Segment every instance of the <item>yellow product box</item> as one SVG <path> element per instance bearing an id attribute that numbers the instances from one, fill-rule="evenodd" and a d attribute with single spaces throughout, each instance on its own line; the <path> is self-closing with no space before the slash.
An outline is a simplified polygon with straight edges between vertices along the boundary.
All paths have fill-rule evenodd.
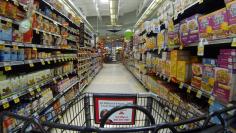
<path id="1" fill-rule="evenodd" d="M 181 81 L 182 82 L 186 82 L 191 80 L 191 64 L 189 62 L 185 61 L 178 61 L 177 64 L 177 80 Z"/>
<path id="2" fill-rule="evenodd" d="M 170 76 L 171 68 L 171 63 L 168 59 L 165 63 L 165 75 Z"/>
<path id="3" fill-rule="evenodd" d="M 177 61 L 173 60 L 171 60 L 170 63 L 170 76 L 176 78 L 177 76 Z"/>
<path id="4" fill-rule="evenodd" d="M 190 58 L 190 52 L 188 51 L 177 50 L 173 50 L 172 52 L 171 50 L 171 60 L 179 61 L 184 60 L 189 60 Z"/>

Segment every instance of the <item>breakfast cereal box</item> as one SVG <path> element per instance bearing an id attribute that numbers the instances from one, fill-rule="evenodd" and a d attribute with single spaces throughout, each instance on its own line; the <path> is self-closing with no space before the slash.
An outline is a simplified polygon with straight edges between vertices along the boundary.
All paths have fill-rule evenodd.
<path id="1" fill-rule="evenodd" d="M 188 44 L 190 43 L 194 43 L 199 41 L 199 32 L 198 19 L 200 15 L 198 14 L 195 15 L 189 18 L 187 18 L 187 24 L 189 31 L 188 40 Z"/>
<path id="2" fill-rule="evenodd" d="M 171 60 L 170 65 L 171 66 L 170 71 L 170 76 L 176 78 L 177 78 L 177 61 L 173 60 Z"/>
<path id="3" fill-rule="evenodd" d="M 204 38 L 208 40 L 212 40 L 212 20 L 210 15 L 209 14 L 207 15 L 201 16 L 198 18 L 199 30 L 199 36 L 200 38 Z"/>
<path id="4" fill-rule="evenodd" d="M 203 68 L 202 64 L 197 63 L 193 63 L 192 66 L 192 76 L 191 85 L 199 89 L 201 88 L 202 74 L 202 66 Z"/>
<path id="5" fill-rule="evenodd" d="M 235 74 L 231 71 L 228 69 L 217 67 L 215 69 L 215 85 L 213 91 L 214 96 L 221 101 L 227 103 L 230 101 L 235 100 L 236 92 L 236 84 L 235 86 L 236 78 L 236 74 Z"/>
<path id="6" fill-rule="evenodd" d="M 177 61 L 177 80 L 182 81 L 180 82 L 185 82 L 190 81 L 191 77 L 190 73 L 191 75 L 191 67 L 189 62 L 187 61 Z"/>
<path id="7" fill-rule="evenodd" d="M 203 91 L 211 93 L 213 89 L 215 80 L 214 77 L 214 73 L 215 75 L 214 70 L 214 66 L 210 65 L 204 65 L 203 68 L 202 80 L 201 84 L 201 88 Z"/>
<path id="8" fill-rule="evenodd" d="M 222 9 L 216 11 L 210 14 L 212 19 L 212 25 L 213 35 L 213 39 L 227 38 L 228 36 L 228 19 L 227 15 L 226 8 L 222 8 Z"/>
<path id="9" fill-rule="evenodd" d="M 171 62 L 168 60 L 167 59 L 165 66 L 165 75 L 170 76 L 171 66 Z"/>
<path id="10" fill-rule="evenodd" d="M 232 1 L 234 2 L 231 2 L 226 5 L 227 9 L 228 20 L 229 26 L 229 35 L 231 36 L 235 36 L 236 34 L 236 1 Z"/>
<path id="11" fill-rule="evenodd" d="M 182 44 L 187 45 L 189 40 L 189 36 L 187 35 L 189 35 L 189 31 L 187 22 L 188 21 L 184 20 L 180 22 L 180 33 L 179 31 L 180 35 L 180 40 Z"/>

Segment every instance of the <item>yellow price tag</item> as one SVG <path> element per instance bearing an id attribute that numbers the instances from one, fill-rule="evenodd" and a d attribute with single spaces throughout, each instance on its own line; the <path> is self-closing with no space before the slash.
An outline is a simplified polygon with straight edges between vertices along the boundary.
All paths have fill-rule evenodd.
<path id="1" fill-rule="evenodd" d="M 36 92 L 41 92 L 41 88 L 38 87 L 36 90 L 38 91 Z"/>
<path id="2" fill-rule="evenodd" d="M 14 99 L 14 103 L 19 103 L 20 101 L 20 99 L 18 97 Z"/>
<path id="3" fill-rule="evenodd" d="M 61 59 L 59 59 L 58 62 L 61 62 Z"/>
<path id="4" fill-rule="evenodd" d="M 183 44 L 182 46 L 181 44 L 179 49 L 182 50 L 183 48 Z"/>
<path id="5" fill-rule="evenodd" d="M 196 97 L 199 98 L 201 98 L 202 94 L 202 91 L 198 90 Z"/>
<path id="6" fill-rule="evenodd" d="M 41 64 L 44 65 L 45 65 L 45 63 L 43 59 L 41 59 Z"/>
<path id="7" fill-rule="evenodd" d="M 39 30 L 36 30 L 36 34 L 39 34 Z"/>
<path id="8" fill-rule="evenodd" d="M 227 22 L 223 22 L 221 25 L 221 29 L 225 31 L 229 30 L 229 26 Z"/>
<path id="9" fill-rule="evenodd" d="M 50 60 L 48 60 L 47 63 L 50 64 L 51 64 Z"/>
<path id="10" fill-rule="evenodd" d="M 188 86 L 187 91 L 187 93 L 191 93 L 191 91 L 192 87 L 190 86 Z"/>
<path id="11" fill-rule="evenodd" d="M 64 62 L 64 58 L 62 58 L 63 63 Z"/>
<path id="12" fill-rule="evenodd" d="M 12 44 L 13 46 L 13 50 L 18 50 L 18 46 L 16 44 Z"/>
<path id="13" fill-rule="evenodd" d="M 215 100 L 215 97 L 211 96 L 208 101 L 208 102 L 211 106 L 214 102 Z"/>
<path id="14" fill-rule="evenodd" d="M 56 78 L 53 78 L 54 83 L 56 84 L 57 83 Z"/>
<path id="15" fill-rule="evenodd" d="M 181 82 L 179 86 L 180 89 L 182 89 L 184 85 L 182 82 Z"/>
<path id="16" fill-rule="evenodd" d="M 12 27 L 12 22 L 10 22 L 8 21 L 6 25 L 8 27 Z"/>
<path id="17" fill-rule="evenodd" d="M 236 38 L 233 38 L 233 40 L 231 44 L 231 47 L 236 47 Z"/>
<path id="18" fill-rule="evenodd" d="M 63 80 L 63 76 L 61 74 L 60 76 L 61 80 Z"/>
<path id="19" fill-rule="evenodd" d="M 29 64 L 30 67 L 34 67 L 34 64 L 32 63 Z"/>
<path id="20" fill-rule="evenodd" d="M 168 78 L 168 83 L 170 83 L 171 79 L 171 77 Z"/>
<path id="21" fill-rule="evenodd" d="M 34 91 L 30 91 L 30 95 L 34 95 L 36 93 Z"/>
<path id="22" fill-rule="evenodd" d="M 37 51 L 37 47 L 35 45 L 33 48 L 34 51 Z"/>
<path id="23" fill-rule="evenodd" d="M 6 103 L 3 103 L 3 108 L 6 109 L 10 107 L 10 104 L 8 102 L 4 102 Z"/>
<path id="24" fill-rule="evenodd" d="M 0 50 L 1 50 L 5 49 L 5 45 L 0 45 Z"/>
<path id="25" fill-rule="evenodd" d="M 10 66 L 6 66 L 4 67 L 5 71 L 11 71 L 12 69 L 12 67 Z"/>

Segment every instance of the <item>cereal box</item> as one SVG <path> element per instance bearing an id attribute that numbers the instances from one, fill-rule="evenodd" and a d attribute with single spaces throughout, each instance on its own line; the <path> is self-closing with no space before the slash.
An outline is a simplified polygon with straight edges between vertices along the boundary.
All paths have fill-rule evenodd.
<path id="1" fill-rule="evenodd" d="M 234 2 L 231 2 L 226 5 L 227 9 L 228 20 L 229 26 L 229 35 L 231 36 L 235 36 L 236 34 L 236 1 L 232 1 Z"/>
<path id="2" fill-rule="evenodd" d="M 187 45 L 189 40 L 189 36 L 187 35 L 189 35 L 189 31 L 187 22 L 188 21 L 184 20 L 180 22 L 180 33 L 179 31 L 180 35 L 180 40 L 182 44 Z"/>
<path id="3" fill-rule="evenodd" d="M 202 64 L 194 63 L 192 65 L 192 76 L 191 85 L 199 89 L 201 88 L 202 74 L 202 66 L 203 68 Z"/>
<path id="4" fill-rule="evenodd" d="M 215 85 L 213 90 L 213 94 L 221 101 L 226 103 L 230 101 L 235 100 L 235 99 L 236 91 L 235 93 L 236 87 L 235 83 L 236 81 L 236 76 L 233 72 L 228 69 L 217 67 L 215 69 Z"/>
<path id="5" fill-rule="evenodd" d="M 185 82 L 190 81 L 191 77 L 191 67 L 189 62 L 187 61 L 177 61 L 177 80 L 182 81 L 180 82 Z"/>
<path id="6" fill-rule="evenodd" d="M 165 66 L 165 75 L 170 76 L 171 66 L 171 62 L 167 60 Z"/>
<path id="7" fill-rule="evenodd" d="M 189 18 L 187 18 L 187 24 L 189 32 L 188 39 L 188 44 L 190 43 L 194 43 L 199 41 L 199 30 L 198 21 L 198 17 L 201 16 L 197 14 Z"/>
<path id="8" fill-rule="evenodd" d="M 188 51 L 175 50 L 171 51 L 171 58 L 170 56 L 171 60 L 173 60 L 177 61 L 178 59 L 178 61 L 185 60 L 189 60 L 190 58 L 190 52 Z"/>
<path id="9" fill-rule="evenodd" d="M 170 71 L 170 76 L 176 78 L 177 78 L 177 61 L 173 60 L 171 60 L 170 65 L 171 66 Z"/>
<path id="10" fill-rule="evenodd" d="M 213 89 L 215 80 L 214 79 L 214 67 L 213 65 L 209 65 L 205 64 L 203 67 L 202 80 L 201 84 L 201 88 L 203 91 L 211 93 Z"/>
<path id="11" fill-rule="evenodd" d="M 212 40 L 212 20 L 209 14 L 207 15 L 205 15 L 198 18 L 199 28 L 199 36 L 200 38 L 204 38 L 208 40 Z"/>
<path id="12" fill-rule="evenodd" d="M 234 0 L 224 0 L 226 4 L 232 2 L 236 0 Z"/>
<path id="13" fill-rule="evenodd" d="M 226 8 L 225 8 L 218 10 L 210 14 L 212 19 L 212 25 L 213 35 L 213 39 L 227 38 L 228 36 L 228 19 L 227 15 Z"/>

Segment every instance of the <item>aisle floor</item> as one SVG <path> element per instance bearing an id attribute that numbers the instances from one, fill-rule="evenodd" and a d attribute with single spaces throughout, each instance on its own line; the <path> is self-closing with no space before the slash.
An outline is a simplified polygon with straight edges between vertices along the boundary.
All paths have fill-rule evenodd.
<path id="1" fill-rule="evenodd" d="M 104 63 L 103 68 L 99 73 L 93 80 L 89 86 L 84 90 L 84 92 L 99 93 L 139 93 L 146 92 L 145 88 L 141 85 L 127 69 L 121 64 L 105 64 Z"/>

